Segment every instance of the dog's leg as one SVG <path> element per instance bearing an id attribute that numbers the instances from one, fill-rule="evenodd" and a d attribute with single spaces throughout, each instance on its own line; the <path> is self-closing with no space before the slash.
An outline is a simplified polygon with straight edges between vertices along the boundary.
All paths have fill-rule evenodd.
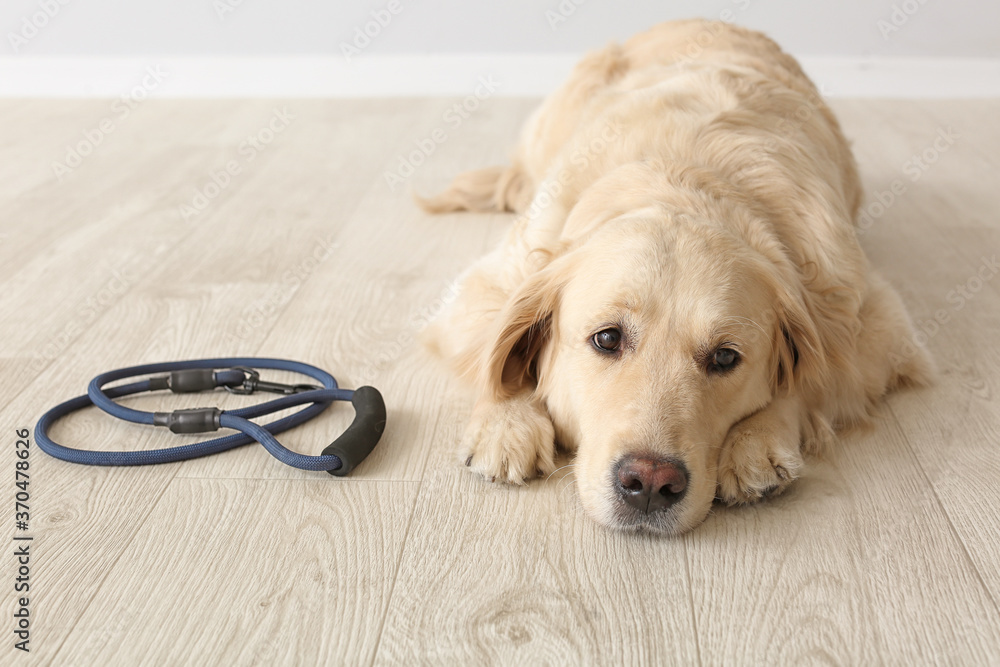
<path id="1" fill-rule="evenodd" d="M 927 386 L 935 375 L 933 363 L 926 349 L 915 341 L 916 335 L 913 326 L 899 295 L 881 275 L 871 271 L 869 282 L 869 292 L 859 315 L 862 324 L 856 348 L 858 355 L 857 366 L 860 370 L 864 384 L 863 393 L 873 400 L 897 386 Z"/>
<path id="2" fill-rule="evenodd" d="M 414 195 L 416 201 L 427 213 L 441 213 L 466 210 L 473 211 L 523 211 L 530 202 L 534 192 L 534 184 L 520 163 L 516 162 L 509 166 L 495 166 L 461 173 L 455 177 L 446 190 L 436 195 L 425 197 Z"/>
<path id="3" fill-rule="evenodd" d="M 484 397 L 477 402 L 462 442 L 461 461 L 471 469 L 491 481 L 500 481 L 515 484 L 523 484 L 531 477 L 549 474 L 555 470 L 554 429 L 546 408 L 532 391 L 525 391 L 510 398 L 499 401 Z"/>
<path id="4" fill-rule="evenodd" d="M 887 392 L 902 386 L 924 386 L 931 383 L 935 374 L 934 365 L 925 347 L 918 342 L 914 328 L 898 294 L 880 275 L 873 271 L 869 275 L 868 292 L 858 315 L 860 322 L 856 343 L 842 356 L 841 367 L 832 376 L 826 387 L 823 410 L 831 423 L 846 426 L 866 421 L 872 416 L 875 405 Z"/>
<path id="5" fill-rule="evenodd" d="M 730 505 L 756 502 L 762 498 L 779 493 L 798 477 L 803 465 L 800 449 L 801 437 L 801 400 L 794 395 L 776 398 L 764 408 L 735 424 L 730 430 L 724 442 L 719 461 L 717 497 Z"/>

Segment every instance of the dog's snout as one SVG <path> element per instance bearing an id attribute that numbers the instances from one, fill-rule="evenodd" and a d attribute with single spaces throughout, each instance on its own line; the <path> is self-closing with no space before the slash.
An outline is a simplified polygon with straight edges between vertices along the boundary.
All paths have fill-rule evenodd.
<path id="1" fill-rule="evenodd" d="M 631 506 L 642 512 L 649 513 L 667 509 L 682 499 L 687 487 L 688 475 L 685 466 L 678 462 L 654 457 L 629 455 L 619 461 L 616 472 L 616 486 L 618 494 Z"/>

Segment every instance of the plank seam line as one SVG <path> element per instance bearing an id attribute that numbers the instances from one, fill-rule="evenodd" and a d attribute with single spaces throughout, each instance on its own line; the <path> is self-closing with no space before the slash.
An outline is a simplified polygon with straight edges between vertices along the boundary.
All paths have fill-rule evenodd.
<path id="1" fill-rule="evenodd" d="M 893 406 L 887 405 L 893 420 L 908 449 L 933 496 L 936 503 L 946 520 L 951 533 L 960 546 L 967 562 L 978 580 L 983 591 L 992 604 L 996 614 L 1000 616 L 1000 607 L 990 588 L 986 583 L 978 566 L 972 556 L 965 541 L 953 523 L 951 515 L 942 501 L 935 485 L 926 472 L 910 441 L 902 427 Z"/>
<path id="2" fill-rule="evenodd" d="M 410 533 L 423 485 L 423 478 L 418 483 L 416 492 L 414 496 L 410 513 L 399 552 L 384 610 L 379 625 L 376 642 L 369 665 L 374 665 L 378 657 L 388 615 L 393 602 L 398 575 L 402 565 L 407 548 Z"/>

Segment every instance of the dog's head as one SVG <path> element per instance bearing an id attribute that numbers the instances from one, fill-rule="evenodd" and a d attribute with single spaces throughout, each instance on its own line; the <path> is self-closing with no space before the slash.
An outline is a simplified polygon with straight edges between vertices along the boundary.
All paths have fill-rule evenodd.
<path id="1" fill-rule="evenodd" d="M 797 382 L 817 381 L 823 371 L 823 355 L 818 335 L 794 276 L 735 236 L 719 228 L 662 215 L 626 215 L 606 223 L 527 280 L 510 299 L 499 317 L 496 339 L 485 366 L 485 382 L 498 396 L 511 395 L 535 384 L 553 419 L 559 444 L 577 451 L 576 479 L 583 506 L 593 518 L 606 526 L 674 534 L 694 527 L 707 516 L 716 493 L 719 452 L 730 428 Z"/>

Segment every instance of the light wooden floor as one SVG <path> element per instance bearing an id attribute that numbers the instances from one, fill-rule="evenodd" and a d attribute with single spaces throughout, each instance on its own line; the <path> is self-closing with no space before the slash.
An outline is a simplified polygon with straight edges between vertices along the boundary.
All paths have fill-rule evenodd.
<path id="1" fill-rule="evenodd" d="M 451 278 L 501 236 L 506 217 L 467 215 L 427 218 L 412 204 L 404 187 L 391 192 L 384 175 L 438 128 L 448 137 L 406 182 L 430 191 L 461 169 L 501 162 L 533 101 L 492 99 L 455 128 L 442 117 L 455 100 L 146 102 L 122 119 L 109 101 L 5 101 L 0 104 L 0 300 L 0 397 L 7 444 L 3 448 L 3 530 L 14 536 L 14 430 L 32 427 L 45 408 L 84 391 L 88 379 L 102 370 L 159 360 L 238 355 L 293 357 L 329 368 L 350 388 L 368 382 L 382 389 L 389 407 L 388 429 L 376 453 L 347 480 L 285 468 L 257 447 L 181 464 L 129 469 L 87 468 L 55 461 L 35 447 L 31 454 L 32 633 L 30 658 L 13 650 L 13 540 L 2 559 L 0 663 L 65 665 L 290 664 L 1000 664 L 1000 278 L 980 266 L 1000 253 L 1000 101 L 890 102 L 841 100 L 833 103 L 857 152 L 872 204 L 898 180 L 905 190 L 879 214 L 862 239 L 874 263 L 897 285 L 943 371 L 935 388 L 891 396 L 871 430 L 849 434 L 786 495 L 755 508 L 717 509 L 702 527 L 678 540 L 607 533 L 581 514 L 568 476 L 516 489 L 485 484 L 458 466 L 453 450 L 471 406 L 469 396 L 422 357 L 413 337 L 451 295 Z M 110 422 L 87 412 L 60 424 L 55 439 L 94 448 L 163 446 L 166 434 Z M 316 454 L 350 419 L 351 409 L 344 407 L 285 437 L 298 450 Z M 106 118 L 115 128 L 60 183 L 52 166 Z M 232 159 L 241 170 L 199 215 L 184 220 L 179 210 Z M 295 116 L 251 162 L 240 143 L 267 126 L 277 106 Z M 906 162 L 925 151 L 926 171 Z M 204 404 L 167 397 L 159 405 Z M 936 312 L 948 321 L 931 329 Z"/>

